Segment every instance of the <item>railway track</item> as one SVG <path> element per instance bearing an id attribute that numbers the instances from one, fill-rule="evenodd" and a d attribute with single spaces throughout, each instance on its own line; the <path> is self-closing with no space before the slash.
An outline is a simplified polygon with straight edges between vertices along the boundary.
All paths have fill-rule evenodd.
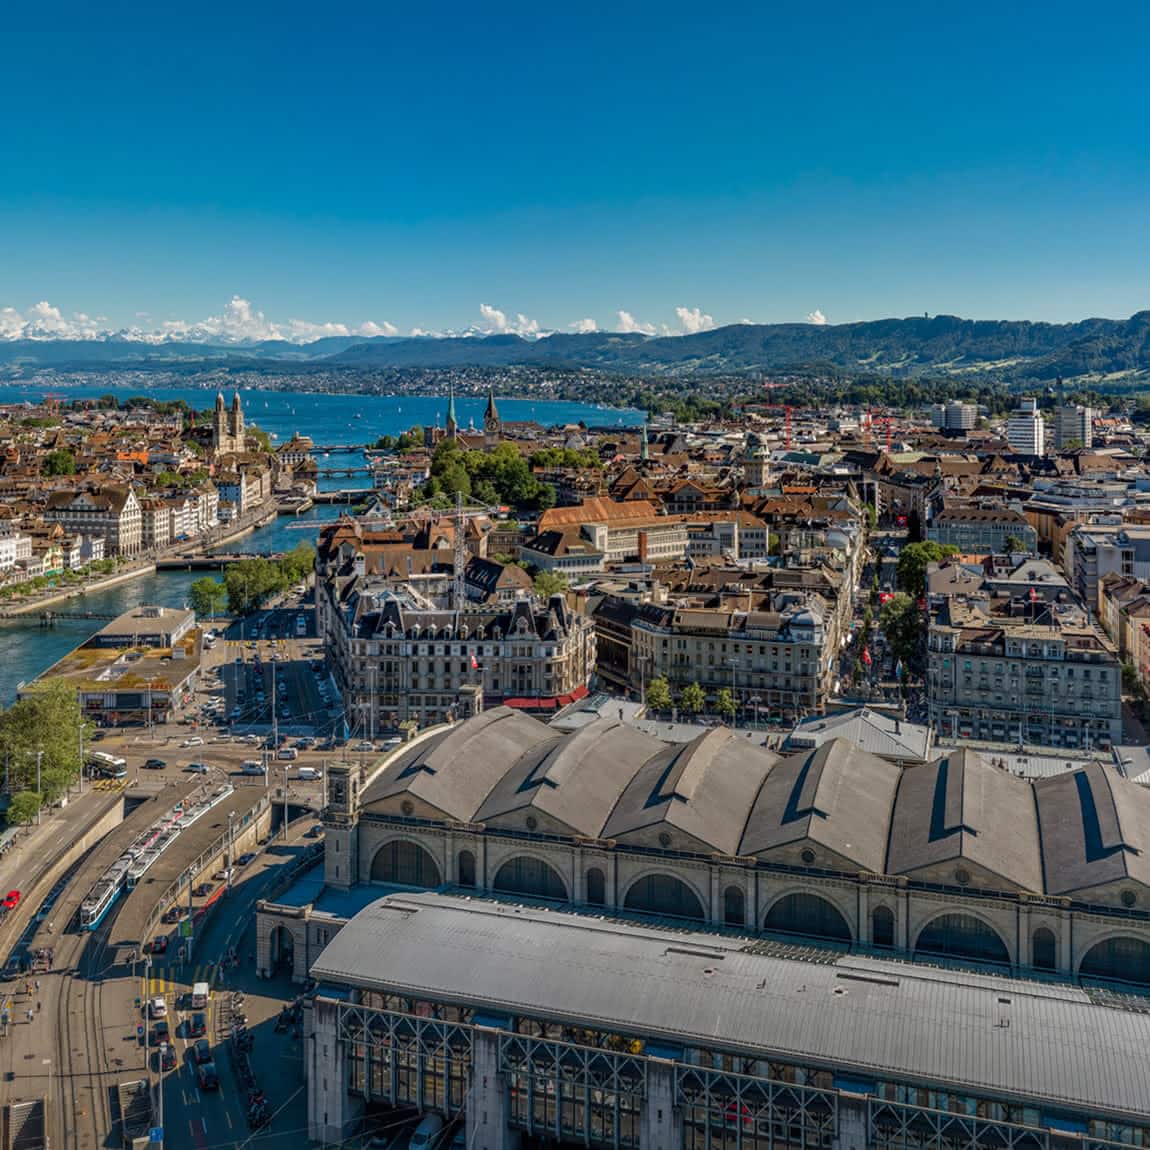
<path id="1" fill-rule="evenodd" d="M 59 1113 L 64 1125 L 56 1131 L 61 1144 L 83 1150 L 95 1150 L 107 1144 L 113 1127 L 113 1116 L 109 1098 L 110 1088 L 121 1072 L 123 1060 L 120 1056 L 110 1057 L 102 1029 L 102 981 L 109 949 L 108 940 L 109 925 L 105 922 L 97 931 L 68 937 L 69 951 L 65 959 L 57 1005 L 57 1054 L 61 1087 Z"/>

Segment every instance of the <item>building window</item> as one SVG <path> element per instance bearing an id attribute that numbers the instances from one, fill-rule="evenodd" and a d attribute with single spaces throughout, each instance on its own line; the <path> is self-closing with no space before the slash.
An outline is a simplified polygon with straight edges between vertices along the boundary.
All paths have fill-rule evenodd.
<path id="1" fill-rule="evenodd" d="M 888 907 L 880 906 L 873 911 L 872 918 L 872 943 L 877 947 L 892 948 L 894 944 L 895 920 L 893 912 Z"/>
<path id="2" fill-rule="evenodd" d="M 476 884 L 476 866 L 474 854 L 468 850 L 461 850 L 458 856 L 458 884 L 463 887 L 474 888 Z"/>
<path id="3" fill-rule="evenodd" d="M 560 901 L 567 901 L 566 888 L 559 874 L 547 862 L 528 856 L 519 856 L 505 862 L 496 873 L 493 885 L 495 890 Z"/>
<path id="4" fill-rule="evenodd" d="M 1011 960 L 1006 946 L 996 931 L 975 916 L 958 913 L 949 913 L 938 916 L 920 932 L 915 948 L 916 953 L 932 954 L 972 959 L 978 961 L 1009 965 Z"/>
<path id="5" fill-rule="evenodd" d="M 766 930 L 780 933 L 802 935 L 850 943 L 851 932 L 848 924 L 836 907 L 826 899 L 810 893 L 802 892 L 784 896 L 773 905 L 767 915 L 764 925 Z"/>
<path id="6" fill-rule="evenodd" d="M 431 854 L 421 845 L 403 840 L 392 840 L 379 849 L 372 862 L 371 881 L 426 888 L 440 886 L 441 880 L 439 868 Z"/>
<path id="7" fill-rule="evenodd" d="M 745 926 L 745 896 L 742 888 L 731 884 L 724 892 L 724 925 L 735 926 L 741 927 Z"/>

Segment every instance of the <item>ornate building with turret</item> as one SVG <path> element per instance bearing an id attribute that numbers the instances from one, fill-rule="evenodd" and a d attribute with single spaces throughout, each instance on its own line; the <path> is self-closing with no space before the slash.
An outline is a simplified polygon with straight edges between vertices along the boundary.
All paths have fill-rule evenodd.
<path id="1" fill-rule="evenodd" d="M 226 407 L 222 392 L 217 393 L 213 418 L 212 437 L 212 449 L 215 456 L 241 453 L 245 451 L 245 433 L 244 418 L 239 392 L 233 394 L 230 410 Z"/>

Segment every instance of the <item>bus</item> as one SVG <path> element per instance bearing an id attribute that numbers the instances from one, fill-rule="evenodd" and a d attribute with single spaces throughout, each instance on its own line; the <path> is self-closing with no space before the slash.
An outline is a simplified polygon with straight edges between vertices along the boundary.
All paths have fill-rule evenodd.
<path id="1" fill-rule="evenodd" d="M 100 751 L 91 751 L 88 755 L 88 761 L 103 777 L 117 779 L 127 777 L 127 763 L 124 758 L 115 756 L 109 753 Z"/>

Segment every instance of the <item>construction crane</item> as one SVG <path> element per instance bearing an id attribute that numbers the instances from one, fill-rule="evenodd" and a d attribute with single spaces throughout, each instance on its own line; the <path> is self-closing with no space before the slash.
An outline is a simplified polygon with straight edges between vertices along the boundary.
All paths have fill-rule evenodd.
<path id="1" fill-rule="evenodd" d="M 54 415 L 58 414 L 61 401 L 65 398 L 61 393 L 49 392 L 42 395 L 41 405 L 48 409 L 49 414 Z"/>
<path id="2" fill-rule="evenodd" d="M 792 408 L 790 405 L 768 404 L 756 405 L 764 410 L 775 411 L 785 411 L 785 447 L 789 452 L 791 445 Z"/>
<path id="3" fill-rule="evenodd" d="M 864 415 L 863 423 L 864 443 L 865 448 L 870 450 L 872 426 L 877 423 L 886 427 L 885 451 L 888 456 L 892 453 L 892 429 L 895 419 L 889 416 L 875 416 L 873 412 L 867 411 Z"/>

